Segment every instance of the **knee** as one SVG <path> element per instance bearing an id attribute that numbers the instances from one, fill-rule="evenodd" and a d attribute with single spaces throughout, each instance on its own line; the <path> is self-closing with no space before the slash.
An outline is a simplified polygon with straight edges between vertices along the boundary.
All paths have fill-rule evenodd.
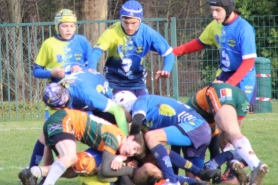
<path id="1" fill-rule="evenodd" d="M 68 154 L 64 156 L 64 160 L 65 158 L 69 163 L 70 165 L 74 165 L 78 160 L 78 158 L 76 154 L 76 153 L 72 154 Z"/>

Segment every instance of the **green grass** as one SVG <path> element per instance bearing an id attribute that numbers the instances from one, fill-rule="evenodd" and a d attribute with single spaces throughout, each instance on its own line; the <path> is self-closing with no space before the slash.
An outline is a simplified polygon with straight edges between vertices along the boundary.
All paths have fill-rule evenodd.
<path id="1" fill-rule="evenodd" d="M 29 122 L 23 121 L 21 122 L 4 122 L 0 123 L 0 140 L 1 144 L 0 157 L 0 185 L 20 185 L 19 181 L 17 177 L 18 172 L 29 164 L 29 159 L 35 142 L 40 134 L 43 122 L 44 121 L 31 121 Z M 276 174 L 278 174 L 278 158 L 276 158 L 278 151 L 275 144 L 278 139 L 277 129 L 278 113 L 266 113 L 262 114 L 251 114 L 247 115 L 242 128 L 242 131 L 249 139 L 255 152 L 260 160 L 268 164 L 270 171 L 265 178 L 263 184 L 268 185 L 273 185 L 277 184 Z M 60 179 L 57 183 L 57 185 L 78 185 L 77 179 Z M 86 146 L 79 144 L 78 146 L 79 150 L 84 150 Z"/>

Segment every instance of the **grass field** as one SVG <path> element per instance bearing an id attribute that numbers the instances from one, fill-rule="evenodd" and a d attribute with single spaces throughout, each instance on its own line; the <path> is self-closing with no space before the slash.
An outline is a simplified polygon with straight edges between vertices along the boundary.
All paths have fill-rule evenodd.
<path id="1" fill-rule="evenodd" d="M 18 172 L 29 164 L 29 159 L 35 142 L 40 134 L 42 126 L 42 121 L 31 121 L 29 122 L 23 121 L 21 122 L 4 122 L 0 123 L 0 141 L 1 145 L 0 156 L 0 185 L 19 185 L 20 183 L 17 177 Z M 269 165 L 270 172 L 266 176 L 263 183 L 265 185 L 274 185 L 278 184 L 278 181 L 275 174 L 278 174 L 278 158 L 276 158 L 278 151 L 275 144 L 278 139 L 277 129 L 278 117 L 278 113 L 263 113 L 259 114 L 251 114 L 247 115 L 242 128 L 243 133 L 248 137 L 256 153 L 261 160 Z M 57 183 L 57 185 L 78 185 L 77 179 L 60 179 Z M 79 150 L 84 150 L 86 146 L 79 144 L 78 146 Z"/>

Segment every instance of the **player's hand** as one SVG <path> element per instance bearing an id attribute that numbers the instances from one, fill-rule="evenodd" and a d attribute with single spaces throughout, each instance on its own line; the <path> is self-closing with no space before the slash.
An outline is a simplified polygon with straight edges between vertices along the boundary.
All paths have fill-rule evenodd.
<path id="1" fill-rule="evenodd" d="M 74 65 L 71 70 L 71 72 L 75 72 L 82 71 L 82 68 L 78 65 Z"/>
<path id="2" fill-rule="evenodd" d="M 114 158 L 114 159 L 111 164 L 111 169 L 116 170 L 116 171 L 121 169 L 123 165 L 123 161 L 124 161 L 128 158 L 126 156 L 118 155 Z"/>
<path id="3" fill-rule="evenodd" d="M 166 71 L 157 71 L 155 77 L 156 80 L 160 78 L 168 78 L 170 75 L 171 74 Z"/>
<path id="4" fill-rule="evenodd" d="M 127 162 L 127 166 L 129 166 L 133 168 L 136 168 L 138 165 L 138 161 L 134 160 L 130 160 L 132 161 Z"/>
<path id="5" fill-rule="evenodd" d="M 51 77 L 58 78 L 63 78 L 65 76 L 65 72 L 63 68 L 56 68 L 52 70 L 51 70 L 50 74 L 51 72 Z"/>
<path id="6" fill-rule="evenodd" d="M 223 81 L 219 80 L 215 80 L 214 79 L 213 84 L 218 83 L 223 83 Z"/>

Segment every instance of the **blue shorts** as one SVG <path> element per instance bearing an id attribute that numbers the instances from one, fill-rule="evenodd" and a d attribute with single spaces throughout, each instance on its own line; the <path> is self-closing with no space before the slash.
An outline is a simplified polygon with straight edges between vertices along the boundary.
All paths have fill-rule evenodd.
<path id="1" fill-rule="evenodd" d="M 246 95 L 250 103 L 250 104 L 254 105 L 256 101 L 257 91 L 256 73 L 255 68 L 253 68 L 253 69 L 249 71 L 243 79 L 237 85 Z M 216 77 L 217 80 L 226 81 L 236 72 L 226 72 L 222 71 L 219 76 Z"/>
<path id="2" fill-rule="evenodd" d="M 193 121 L 186 121 L 182 123 L 163 128 L 167 138 L 167 144 L 171 145 L 182 146 L 189 146 L 187 147 L 186 148 L 186 152 L 185 156 L 189 157 L 193 157 L 204 158 L 205 156 L 206 149 L 208 148 L 211 138 L 211 130 L 208 123 L 206 122 L 202 119 L 196 119 Z"/>

